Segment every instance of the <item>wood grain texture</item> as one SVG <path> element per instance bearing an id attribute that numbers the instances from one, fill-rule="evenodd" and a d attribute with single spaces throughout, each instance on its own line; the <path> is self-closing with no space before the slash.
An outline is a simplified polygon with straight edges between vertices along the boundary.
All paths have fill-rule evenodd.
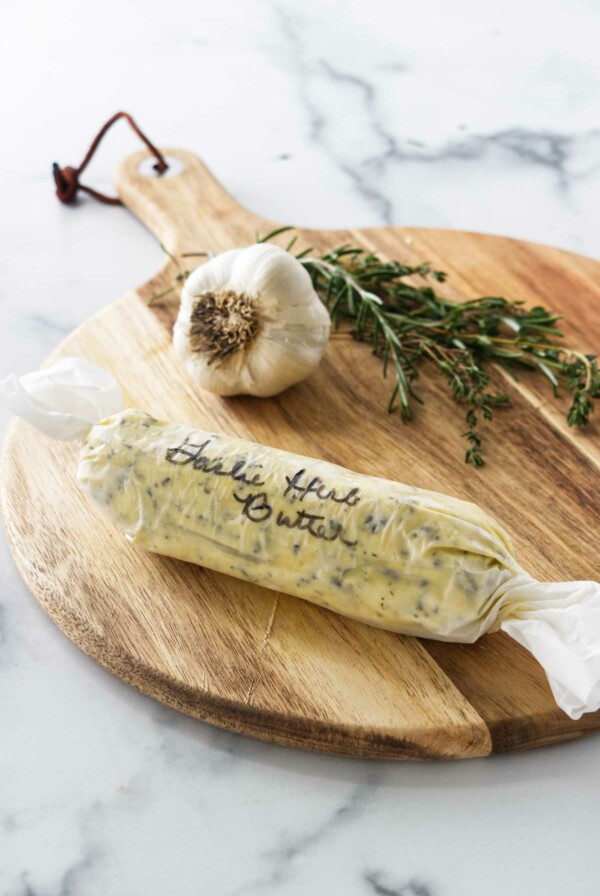
<path id="1" fill-rule="evenodd" d="M 77 447 L 48 440 L 16 420 L 9 429 L 2 462 L 2 502 L 9 542 L 23 577 L 44 608 L 72 640 L 109 670 L 147 694 L 214 725 L 283 744 L 336 753 L 395 759 L 469 757 L 569 740 L 600 727 L 600 712 L 572 722 L 555 705 L 541 668 L 522 648 L 502 634 L 489 635 L 473 646 L 420 641 L 369 628 L 301 601 L 196 567 L 143 552 L 125 542 L 78 490 L 75 480 Z M 600 454 L 597 424 L 585 436 L 567 428 L 561 411 L 541 384 L 528 377 L 503 383 L 517 410 L 499 415 L 489 436 L 488 466 L 477 472 L 463 464 L 460 436 L 463 426 L 441 383 L 426 377 L 420 388 L 427 403 L 409 427 L 384 412 L 388 388 L 367 347 L 334 336 L 316 374 L 274 399 L 222 399 L 197 389 L 186 377 L 172 351 L 169 332 L 178 307 L 176 293 L 148 309 L 147 298 L 173 284 L 174 268 L 170 262 L 144 286 L 113 303 L 69 336 L 49 360 L 76 353 L 110 369 L 125 387 L 128 403 L 155 414 L 339 463 L 349 468 L 474 500 L 497 517 L 512 535 L 522 564 L 537 578 L 550 580 L 598 578 Z M 390 228 L 333 232 L 301 230 L 301 240 L 321 251 L 348 240 L 407 261 L 428 260 L 451 274 L 445 291 L 454 298 L 497 293 L 549 306 L 565 314 L 567 335 L 574 346 L 585 349 L 600 345 L 600 264 L 556 249 L 493 236 L 445 231 Z M 125 204 L 176 254 L 245 245 L 274 226 L 237 205 L 192 154 L 166 149 L 183 163 L 181 173 L 161 178 L 140 175 L 142 153 L 125 160 L 117 175 L 117 189 Z"/>

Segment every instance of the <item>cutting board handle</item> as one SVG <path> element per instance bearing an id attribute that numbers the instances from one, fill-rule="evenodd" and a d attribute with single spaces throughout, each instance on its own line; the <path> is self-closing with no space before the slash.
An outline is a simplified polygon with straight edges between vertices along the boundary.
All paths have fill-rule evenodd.
<path id="1" fill-rule="evenodd" d="M 249 244 L 256 232 L 263 232 L 265 221 L 239 205 L 214 177 L 200 159 L 192 153 L 181 149 L 161 149 L 169 164 L 169 170 L 163 175 L 157 175 L 152 166 L 153 157 L 146 151 L 136 153 L 124 159 L 115 172 L 115 185 L 120 199 L 160 240 L 170 252 L 218 251 L 221 247 L 219 233 L 228 219 L 235 220 L 236 226 L 245 237 L 244 242 Z M 211 230 L 216 236 L 211 241 Z"/>

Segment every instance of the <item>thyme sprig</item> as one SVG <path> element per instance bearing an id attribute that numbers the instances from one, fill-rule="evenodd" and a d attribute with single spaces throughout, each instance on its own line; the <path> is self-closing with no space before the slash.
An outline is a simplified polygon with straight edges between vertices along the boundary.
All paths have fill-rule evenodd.
<path id="1" fill-rule="evenodd" d="M 423 366 L 430 363 L 446 381 L 454 400 L 466 406 L 466 461 L 475 466 L 483 466 L 480 420 L 491 420 L 496 409 L 509 404 L 509 396 L 491 388 L 490 367 L 497 364 L 516 375 L 520 369 L 537 370 L 549 380 L 556 396 L 561 386 L 571 394 L 571 404 L 566 417 L 569 426 L 586 426 L 594 407 L 594 399 L 600 398 L 600 374 L 596 356 L 573 351 L 557 341 L 565 335 L 556 327 L 560 317 L 542 306 L 526 309 L 522 302 L 491 296 L 456 302 L 438 296 L 431 283 L 444 283 L 447 275 L 425 263 L 415 266 L 382 259 L 377 253 L 347 244 L 318 257 L 311 257 L 312 249 L 306 249 L 296 255 L 311 277 L 314 287 L 329 311 L 334 328 L 349 331 L 356 340 L 370 343 L 374 354 L 383 361 L 383 377 L 392 369 L 395 380 L 388 404 L 388 412 L 398 408 L 404 421 L 412 420 L 415 403 L 423 403 L 415 387 Z M 292 229 L 284 226 L 256 240 L 265 243 Z M 291 253 L 298 239 L 295 235 L 285 248 Z M 406 278 L 420 278 L 424 283 L 416 285 Z"/>

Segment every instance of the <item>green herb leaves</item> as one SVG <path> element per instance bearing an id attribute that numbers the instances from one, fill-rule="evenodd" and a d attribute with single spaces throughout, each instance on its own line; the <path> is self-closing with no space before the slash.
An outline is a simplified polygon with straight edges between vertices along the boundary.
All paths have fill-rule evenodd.
<path id="1" fill-rule="evenodd" d="M 361 248 L 344 245 L 319 257 L 312 257 L 310 248 L 296 255 L 311 276 L 313 284 L 329 311 L 334 327 L 347 327 L 358 341 L 369 342 L 375 355 L 382 360 L 384 377 L 391 373 L 395 378 L 388 406 L 389 411 L 398 409 L 404 422 L 412 419 L 414 403 L 423 403 L 414 388 L 423 368 L 432 367 L 443 376 L 454 399 L 466 406 L 466 461 L 475 466 L 483 465 L 480 420 L 491 420 L 496 409 L 509 404 L 509 397 L 490 388 L 489 364 L 500 365 L 515 374 L 520 369 L 536 369 L 548 379 L 556 395 L 561 386 L 572 394 L 572 403 L 566 419 L 569 425 L 584 426 L 588 421 L 596 398 L 600 398 L 600 376 L 596 356 L 571 351 L 557 342 L 563 335 L 556 325 L 560 317 L 540 306 L 525 310 L 522 304 L 497 297 L 484 297 L 462 302 L 449 301 L 437 295 L 431 283 L 443 283 L 447 275 L 425 264 L 410 266 L 386 260 Z M 268 241 L 292 228 L 280 228 L 258 241 Z M 296 243 L 295 236 L 287 247 L 290 252 Z M 415 276 L 425 282 L 414 286 Z"/>

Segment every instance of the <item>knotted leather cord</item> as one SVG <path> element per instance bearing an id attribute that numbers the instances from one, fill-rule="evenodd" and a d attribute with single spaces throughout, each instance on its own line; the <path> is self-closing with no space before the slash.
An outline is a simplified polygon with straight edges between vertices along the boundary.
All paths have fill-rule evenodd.
<path id="1" fill-rule="evenodd" d="M 61 168 L 57 162 L 53 163 L 52 170 L 56 188 L 56 196 L 64 204 L 72 203 L 80 190 L 85 192 L 94 198 L 106 204 L 115 205 L 123 204 L 119 198 L 106 195 L 80 183 L 79 178 L 93 157 L 100 143 L 107 132 L 115 122 L 122 118 L 126 120 L 132 129 L 148 148 L 157 160 L 153 167 L 158 174 L 162 174 L 168 169 L 168 165 L 164 157 L 140 129 L 129 114 L 121 111 L 112 116 L 102 127 L 92 142 L 81 164 L 76 168 L 69 166 Z"/>

